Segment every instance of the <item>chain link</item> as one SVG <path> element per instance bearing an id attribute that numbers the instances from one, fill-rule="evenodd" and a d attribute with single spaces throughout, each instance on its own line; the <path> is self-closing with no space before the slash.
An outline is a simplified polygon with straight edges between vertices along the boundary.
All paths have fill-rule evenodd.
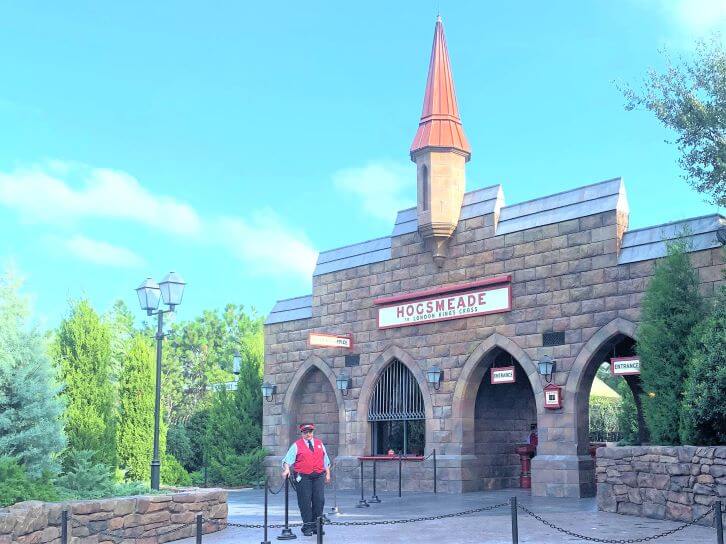
<path id="1" fill-rule="evenodd" d="M 462 511 L 453 513 L 422 517 L 393 520 L 367 521 L 338 522 L 330 521 L 325 523 L 326 525 L 341 526 L 360 526 L 383 525 L 389 525 L 402 524 L 425 521 L 430 521 L 458 517 L 481 512 L 489 511 L 510 505 L 506 502 L 490 506 Z"/>
<path id="2" fill-rule="evenodd" d="M 286 479 L 284 477 L 280 485 L 276 491 L 273 491 L 269 486 L 269 484 L 267 484 L 267 490 L 268 490 L 270 494 L 275 495 L 279 494 L 283 488 L 285 484 Z"/>
<path id="3" fill-rule="evenodd" d="M 665 537 L 680 531 L 690 526 L 695 524 L 713 511 L 713 507 L 708 510 L 698 517 L 675 528 L 658 534 L 645 537 L 628 539 L 606 539 L 587 536 L 565 529 L 561 528 L 537 515 L 525 507 L 518 504 L 518 508 L 545 525 L 560 532 L 583 540 L 607 544 L 631 544 L 650 541 Z"/>

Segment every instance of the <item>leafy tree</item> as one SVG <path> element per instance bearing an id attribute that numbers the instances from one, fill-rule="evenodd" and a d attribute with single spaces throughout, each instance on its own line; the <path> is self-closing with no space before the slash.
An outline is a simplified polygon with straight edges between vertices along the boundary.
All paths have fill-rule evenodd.
<path id="1" fill-rule="evenodd" d="M 653 444 L 679 444 L 679 410 L 691 347 L 688 339 L 704 313 L 705 305 L 698 288 L 698 277 L 690 262 L 687 252 L 688 245 L 682 238 L 669 244 L 667 256 L 656 264 L 655 273 L 648 286 L 642 304 L 642 313 L 637 348 L 641 360 L 642 400 L 643 411 Z"/>
<path id="2" fill-rule="evenodd" d="M 166 452 L 173 456 L 185 467 L 189 465 L 193 454 L 190 440 L 185 427 L 180 424 L 169 426 L 167 433 L 167 443 Z"/>
<path id="3" fill-rule="evenodd" d="M 722 286 L 716 298 L 713 312 L 697 330 L 695 334 L 695 349 L 689 367 L 688 376 L 685 386 L 681 414 L 681 438 L 684 443 L 703 445 L 726 444 L 726 366 L 726 287 Z"/>
<path id="4" fill-rule="evenodd" d="M 160 474 L 161 482 L 166 485 L 177 486 L 188 486 L 193 483 L 189 474 L 179 461 L 172 455 L 167 453 L 163 457 Z"/>
<path id="5" fill-rule="evenodd" d="M 626 444 L 638 444 L 639 440 L 639 434 L 637 409 L 632 391 L 625 379 L 620 378 L 615 389 L 621 396 L 621 401 L 618 407 L 617 418 L 617 426 L 622 436 L 621 443 Z"/>
<path id="6" fill-rule="evenodd" d="M 21 283 L 9 275 L 0 278 L 0 456 L 13 456 L 31 477 L 37 477 L 46 472 L 58 472 L 57 455 L 65 446 L 65 438 L 60 420 L 62 406 L 57 397 L 59 389 L 54 383 L 53 370 L 45 353 L 45 342 L 36 329 L 27 329 L 26 322 L 28 313 L 26 301 L 17 294 Z"/>
<path id="7" fill-rule="evenodd" d="M 138 333 L 130 341 L 122 362 L 118 392 L 119 398 L 118 421 L 116 432 L 117 453 L 119 466 L 126 471 L 126 478 L 134 480 L 148 480 L 150 476 L 150 463 L 153 451 L 155 375 L 154 353 L 147 338 Z"/>
<path id="8" fill-rule="evenodd" d="M 111 380 L 111 347 L 109 330 L 87 300 L 81 300 L 72 305 L 69 316 L 62 321 L 57 332 L 54 354 L 60 378 L 65 385 L 63 396 L 67 407 L 64 416 L 66 433 L 70 447 L 75 450 L 90 450 L 96 452 L 95 460 L 115 467 L 114 385 Z"/>
<path id="9" fill-rule="evenodd" d="M 130 310 L 122 300 L 118 300 L 114 304 L 111 310 L 103 316 L 104 323 L 108 326 L 110 338 L 110 355 L 111 377 L 114 382 L 119 380 L 124 359 L 131 343 L 132 338 L 136 333 L 134 326 L 134 317 Z"/>
<path id="10" fill-rule="evenodd" d="M 669 57 L 666 72 L 662 73 L 650 70 L 642 91 L 636 91 L 626 86 L 622 88 L 626 98 L 626 109 L 644 108 L 653 112 L 660 121 L 677 134 L 676 143 L 682 156 L 679 161 L 686 173 L 685 177 L 698 192 L 706 194 L 710 201 L 721 206 L 726 206 L 726 51 L 717 34 L 709 41 L 698 42 L 693 60 L 683 61 L 681 65 L 674 65 Z"/>
<path id="11" fill-rule="evenodd" d="M 191 472 L 203 469 L 205 465 L 205 456 L 207 429 L 210 412 L 210 408 L 204 407 L 193 414 L 186 423 L 184 427 L 190 443 L 191 453 L 187 461 L 184 465 L 187 470 Z"/>

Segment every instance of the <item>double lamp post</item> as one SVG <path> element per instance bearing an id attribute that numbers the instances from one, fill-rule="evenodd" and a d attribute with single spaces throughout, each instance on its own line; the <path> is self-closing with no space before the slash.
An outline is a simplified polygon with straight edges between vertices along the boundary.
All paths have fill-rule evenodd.
<path id="1" fill-rule="evenodd" d="M 136 290 L 142 310 L 146 311 L 148 316 L 157 315 L 156 348 L 156 377 L 154 421 L 153 455 L 151 463 L 151 488 L 159 491 L 160 479 L 159 439 L 161 390 L 161 368 L 163 332 L 163 317 L 165 313 L 173 312 L 175 307 L 181 304 L 185 283 L 181 276 L 174 272 L 170 272 L 158 285 L 153 279 L 147 278 Z M 159 308 L 160 298 L 167 305 L 167 309 Z"/>

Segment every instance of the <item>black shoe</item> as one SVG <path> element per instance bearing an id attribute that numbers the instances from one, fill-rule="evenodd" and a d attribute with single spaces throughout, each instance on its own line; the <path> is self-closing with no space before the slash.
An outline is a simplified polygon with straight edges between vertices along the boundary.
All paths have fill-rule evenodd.
<path id="1" fill-rule="evenodd" d="M 313 530 L 302 530 L 302 534 L 305 536 L 312 536 L 315 534 Z"/>

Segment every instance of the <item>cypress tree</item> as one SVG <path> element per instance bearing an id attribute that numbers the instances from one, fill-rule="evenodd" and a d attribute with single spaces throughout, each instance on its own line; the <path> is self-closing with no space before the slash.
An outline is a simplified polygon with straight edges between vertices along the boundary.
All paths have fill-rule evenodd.
<path id="1" fill-rule="evenodd" d="M 66 404 L 64 419 L 69 446 L 76 451 L 91 450 L 95 452 L 94 461 L 104 463 L 112 467 L 116 465 L 115 452 L 114 403 L 114 385 L 111 380 L 111 350 L 109 330 L 87 300 L 81 300 L 72 305 L 70 315 L 60 323 L 56 339 L 55 356 L 60 378 L 64 384 L 63 397 Z"/>
<path id="2" fill-rule="evenodd" d="M 147 480 L 150 476 L 150 464 L 153 448 L 155 378 L 154 373 L 154 354 L 149 342 L 143 335 L 137 334 L 130 341 L 121 365 L 119 385 L 119 408 L 116 435 L 118 462 L 120 467 L 126 470 L 126 478 L 133 480 Z"/>
<path id="3" fill-rule="evenodd" d="M 650 432 L 651 440 L 654 444 L 679 444 L 679 414 L 691 348 L 689 340 L 694 329 L 704 314 L 704 301 L 698 289 L 698 277 L 690 262 L 687 243 L 680 239 L 668 245 L 667 256 L 656 264 L 655 273 L 649 284 L 642 302 L 642 313 L 637 348 L 641 361 L 641 377 L 643 388 L 642 402 L 645 419 Z"/>
<path id="4" fill-rule="evenodd" d="M 681 438 L 684 443 L 703 445 L 726 444 L 726 287 L 721 286 L 716 299 L 713 313 L 696 331 L 694 352 L 689 367 L 688 378 L 685 385 L 681 414 Z"/>
<path id="5" fill-rule="evenodd" d="M 62 406 L 57 397 L 58 389 L 53 380 L 53 371 L 45 351 L 45 342 L 37 330 L 27 328 L 27 303 L 18 296 L 19 282 L 9 277 L 0 277 L 0 456 L 11 456 L 17 459 L 29 475 L 37 477 L 44 473 L 54 473 L 59 468 L 56 459 L 57 455 L 65 446 L 65 438 L 60 418 Z"/>

